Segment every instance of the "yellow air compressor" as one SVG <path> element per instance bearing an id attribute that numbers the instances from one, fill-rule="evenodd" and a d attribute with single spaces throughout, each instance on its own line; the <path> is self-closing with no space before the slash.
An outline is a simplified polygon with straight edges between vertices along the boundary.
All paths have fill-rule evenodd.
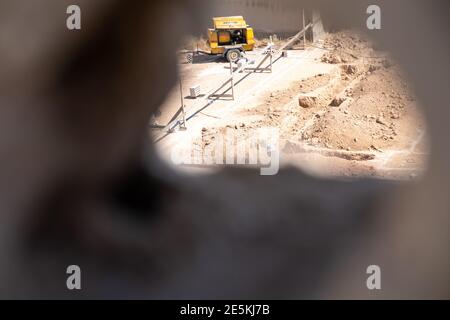
<path id="1" fill-rule="evenodd" d="M 217 17 L 213 18 L 213 28 L 208 30 L 208 41 L 210 48 L 210 53 L 213 55 L 223 55 L 228 61 L 235 62 L 240 58 L 241 52 L 252 51 L 255 45 L 254 34 L 253 30 L 246 22 L 242 16 L 231 16 L 227 17 Z"/>

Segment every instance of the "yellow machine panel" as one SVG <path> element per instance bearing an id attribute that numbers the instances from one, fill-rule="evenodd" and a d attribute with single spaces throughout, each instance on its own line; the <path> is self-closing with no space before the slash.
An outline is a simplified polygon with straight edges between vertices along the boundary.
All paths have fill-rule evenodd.
<path id="1" fill-rule="evenodd" d="M 229 17 L 217 17 L 213 18 L 214 29 L 218 30 L 219 29 L 243 29 L 247 28 L 247 24 L 243 17 L 241 16 L 231 16 Z"/>
<path id="2" fill-rule="evenodd" d="M 217 32 L 213 29 L 208 29 L 208 38 L 210 43 L 218 43 L 218 37 Z"/>
<path id="3" fill-rule="evenodd" d="M 250 45 L 254 46 L 255 42 L 254 37 L 254 33 L 253 28 L 247 28 L 245 31 L 246 34 L 247 44 Z M 253 47 L 252 48 L 253 50 Z"/>

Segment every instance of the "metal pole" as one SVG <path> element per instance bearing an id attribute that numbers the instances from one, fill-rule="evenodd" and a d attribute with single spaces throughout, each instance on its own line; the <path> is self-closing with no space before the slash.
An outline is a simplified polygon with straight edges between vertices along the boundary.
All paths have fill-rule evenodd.
<path id="1" fill-rule="evenodd" d="M 233 102 L 235 98 L 234 93 L 234 74 L 233 70 L 232 61 L 230 61 L 230 68 L 231 82 L 232 96 Z"/>
<path id="2" fill-rule="evenodd" d="M 179 83 L 180 88 L 181 104 L 181 109 L 183 118 L 183 122 L 181 126 L 180 124 L 180 129 L 182 130 L 186 130 L 186 118 L 184 106 L 183 88 L 182 83 L 181 77 L 180 76 Z"/>
<path id="3" fill-rule="evenodd" d="M 269 54 L 270 56 L 270 73 L 272 73 L 272 62 L 273 58 L 272 60 L 273 56 L 272 58 L 272 53 L 271 50 Z"/>
<path id="4" fill-rule="evenodd" d="M 302 12 L 303 28 L 304 30 L 305 28 L 305 13 L 303 8 Z M 306 50 L 306 31 L 303 35 L 303 43 L 304 45 L 303 49 Z"/>

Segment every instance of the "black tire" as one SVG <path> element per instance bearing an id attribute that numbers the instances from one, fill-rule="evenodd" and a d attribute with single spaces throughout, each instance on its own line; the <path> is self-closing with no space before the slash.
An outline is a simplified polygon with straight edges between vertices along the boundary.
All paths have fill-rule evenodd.
<path id="1" fill-rule="evenodd" d="M 241 55 L 240 50 L 236 49 L 232 49 L 226 52 L 226 58 L 228 62 L 233 62 L 233 63 L 238 61 Z"/>

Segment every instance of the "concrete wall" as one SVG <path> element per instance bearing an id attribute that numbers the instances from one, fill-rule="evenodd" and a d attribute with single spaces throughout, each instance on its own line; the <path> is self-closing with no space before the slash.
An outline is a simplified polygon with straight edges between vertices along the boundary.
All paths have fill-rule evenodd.
<path id="1" fill-rule="evenodd" d="M 255 30 L 257 35 L 276 34 L 281 37 L 293 35 L 302 28 L 302 7 L 299 1 L 291 0 L 211 0 L 211 4 L 210 11 L 212 16 L 243 15 L 247 21 Z M 308 22 L 313 18 L 311 13 L 306 13 Z"/>

